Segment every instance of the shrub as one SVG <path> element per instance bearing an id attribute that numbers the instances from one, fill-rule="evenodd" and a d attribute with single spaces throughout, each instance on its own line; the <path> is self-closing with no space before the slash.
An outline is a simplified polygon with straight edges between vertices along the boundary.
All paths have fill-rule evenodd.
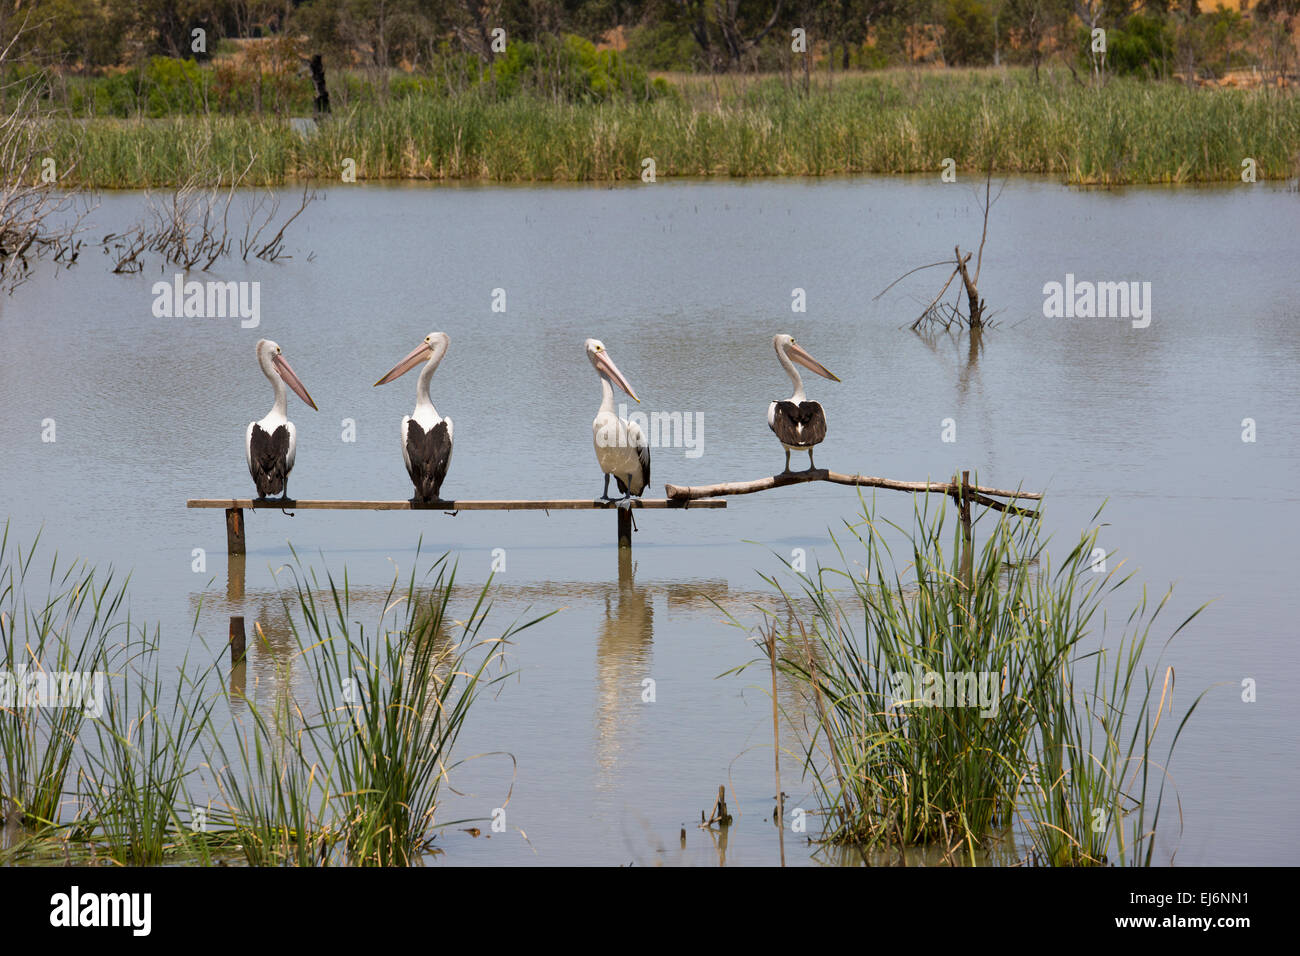
<path id="1" fill-rule="evenodd" d="M 520 41 L 509 43 L 505 53 L 494 62 L 488 74 L 499 96 L 506 98 L 525 92 L 537 93 L 570 102 L 607 100 L 619 95 L 640 99 L 651 99 L 659 89 L 649 82 L 644 70 L 627 62 L 616 50 L 598 50 L 589 40 L 573 35 L 566 35 L 559 39 L 545 39 L 536 43 Z"/>
<path id="2" fill-rule="evenodd" d="M 1108 31 L 1107 59 L 1110 66 L 1117 73 L 1126 74 L 1163 75 L 1173 53 L 1173 35 L 1167 24 L 1159 18 L 1135 14 L 1129 18 L 1121 28 Z"/>

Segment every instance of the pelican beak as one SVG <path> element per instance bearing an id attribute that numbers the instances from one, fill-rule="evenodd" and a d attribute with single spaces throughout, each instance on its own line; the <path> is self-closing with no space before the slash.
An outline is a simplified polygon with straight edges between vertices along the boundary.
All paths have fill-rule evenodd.
<path id="1" fill-rule="evenodd" d="M 792 359 L 810 370 L 822 376 L 837 382 L 842 381 L 827 369 L 796 343 L 791 343 L 787 349 Z"/>
<path id="2" fill-rule="evenodd" d="M 595 363 L 598 369 L 603 372 L 624 391 L 637 402 L 641 401 L 631 386 L 609 356 L 608 352 L 603 350 L 595 354 Z"/>
<path id="3" fill-rule="evenodd" d="M 281 354 L 278 353 L 272 356 L 272 364 L 283 381 L 308 405 L 315 410 L 319 410 L 302 383 L 298 377 Z"/>
<path id="4" fill-rule="evenodd" d="M 374 384 L 376 387 L 394 380 L 427 359 L 433 350 L 427 342 L 423 342 L 417 347 Z"/>

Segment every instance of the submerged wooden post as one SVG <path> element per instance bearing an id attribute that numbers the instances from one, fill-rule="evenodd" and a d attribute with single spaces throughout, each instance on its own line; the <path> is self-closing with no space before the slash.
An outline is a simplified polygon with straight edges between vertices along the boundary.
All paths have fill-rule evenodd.
<path id="1" fill-rule="evenodd" d="M 630 508 L 615 508 L 618 514 L 617 521 L 617 547 L 621 549 L 631 549 L 632 517 Z"/>
<path id="2" fill-rule="evenodd" d="M 245 535 L 243 510 L 239 508 L 229 508 L 225 509 L 226 521 L 228 555 L 245 555 Z"/>
<path id="3" fill-rule="evenodd" d="M 243 663 L 246 651 L 246 642 L 244 622 L 243 616 L 230 616 L 229 641 L 232 665 L 239 665 Z"/>
<path id="4" fill-rule="evenodd" d="M 246 556 L 242 554 L 230 554 L 228 559 L 227 599 L 231 606 L 240 606 L 245 597 L 246 575 Z"/>

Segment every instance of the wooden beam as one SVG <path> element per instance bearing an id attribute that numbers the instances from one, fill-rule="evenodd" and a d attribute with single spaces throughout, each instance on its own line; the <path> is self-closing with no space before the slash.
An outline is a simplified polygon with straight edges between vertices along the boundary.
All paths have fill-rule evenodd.
<path id="1" fill-rule="evenodd" d="M 874 487 L 911 492 L 938 493 L 953 496 L 961 494 L 960 485 L 950 482 L 909 482 L 862 475 L 847 475 L 823 469 L 817 469 L 799 472 L 790 472 L 746 482 L 728 482 L 705 486 L 686 486 L 664 485 L 669 501 L 689 501 L 695 504 L 718 497 L 749 494 L 780 487 L 815 481 L 825 481 L 844 485 Z M 991 496 L 1015 499 L 1019 498 L 1037 500 L 1042 498 L 1041 493 L 1024 492 L 983 487 L 968 487 L 965 492 L 980 503 L 993 508 L 1033 517 L 1038 516 L 1036 512 L 995 501 Z"/>
<path id="2" fill-rule="evenodd" d="M 523 500 L 462 500 L 427 503 L 416 503 L 409 500 L 310 500 L 246 499 L 191 499 L 187 501 L 187 508 L 288 510 L 362 510 L 385 511 L 425 510 L 450 512 L 461 511 L 494 510 L 510 511 L 517 510 L 614 510 L 617 503 L 588 499 Z M 692 500 L 642 499 L 635 498 L 630 501 L 634 509 L 726 508 L 726 500 L 714 499 L 697 501 Z"/>

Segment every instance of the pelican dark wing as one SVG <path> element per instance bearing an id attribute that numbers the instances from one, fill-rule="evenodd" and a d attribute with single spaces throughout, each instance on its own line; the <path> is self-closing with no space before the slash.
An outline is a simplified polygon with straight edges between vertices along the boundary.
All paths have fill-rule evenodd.
<path id="1" fill-rule="evenodd" d="M 809 448 L 822 442 L 825 438 L 827 427 L 825 415 L 821 403 L 806 400 L 798 403 L 788 400 L 775 402 L 770 427 L 784 445 L 799 448 Z"/>
<path id="2" fill-rule="evenodd" d="M 427 432 L 412 418 L 407 421 L 406 442 L 406 454 L 409 474 L 414 486 L 416 500 L 427 502 L 440 500 L 440 490 L 448 470 L 452 449 L 452 439 L 447 420 L 440 420 Z"/>
<path id="3" fill-rule="evenodd" d="M 288 474 L 292 466 L 290 461 L 291 435 L 285 424 L 281 424 L 269 433 L 258 424 L 253 422 L 250 429 L 248 456 L 249 469 L 257 488 L 259 498 L 267 498 L 284 494 Z"/>
<path id="4" fill-rule="evenodd" d="M 629 443 L 635 448 L 639 464 L 639 482 L 634 484 L 630 491 L 625 481 L 616 474 L 615 479 L 618 489 L 624 494 L 642 495 L 649 484 L 651 472 L 650 453 L 648 442 L 640 428 L 634 423 L 629 423 L 627 430 Z"/>

